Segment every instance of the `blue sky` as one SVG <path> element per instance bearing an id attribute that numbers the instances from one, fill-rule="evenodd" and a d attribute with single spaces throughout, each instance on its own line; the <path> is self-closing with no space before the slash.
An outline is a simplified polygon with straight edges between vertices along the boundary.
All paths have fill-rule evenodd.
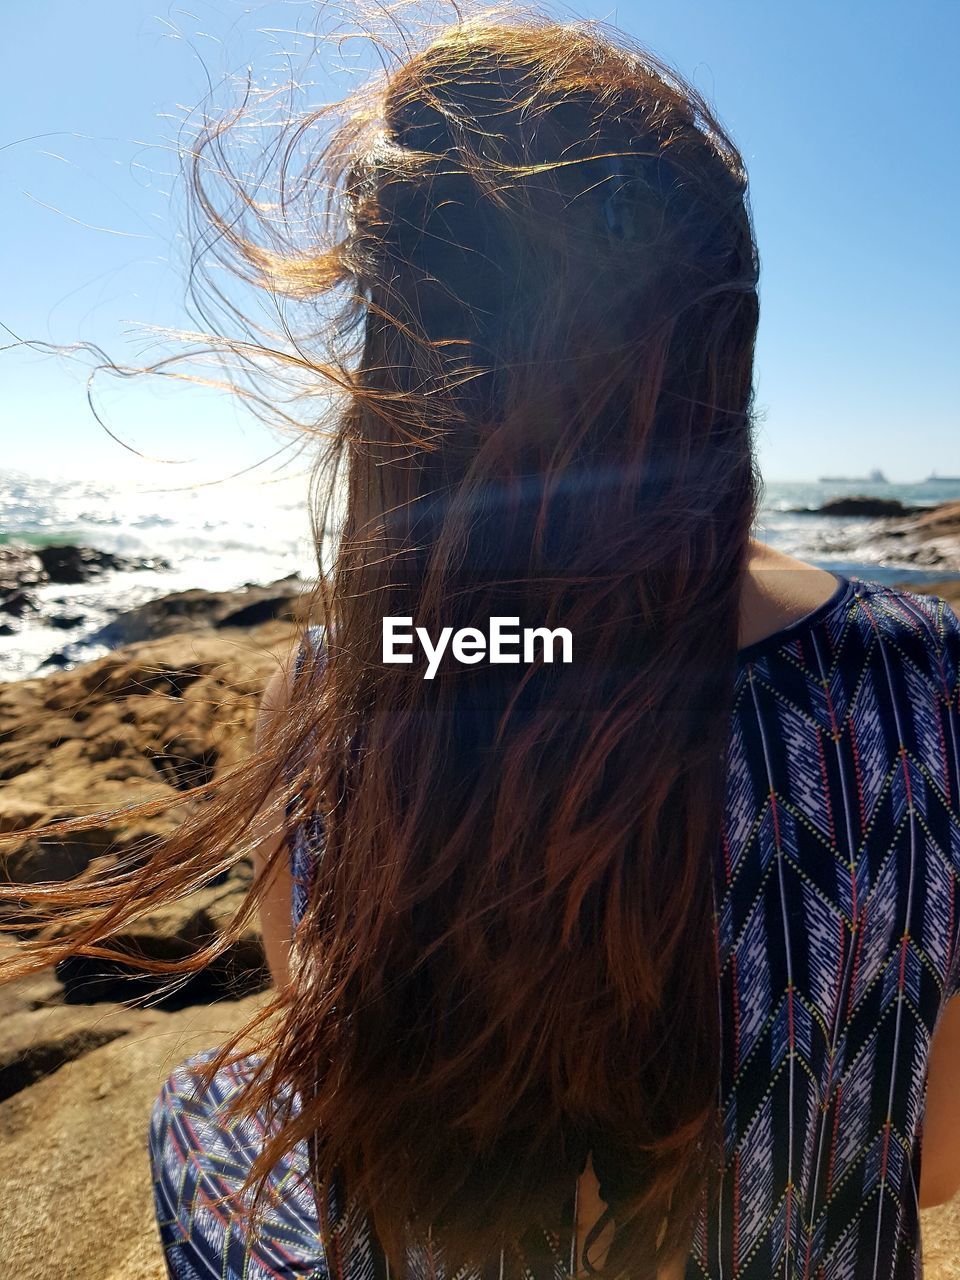
<path id="1" fill-rule="evenodd" d="M 704 90 L 739 144 L 748 164 L 762 265 L 761 332 L 757 364 L 760 458 L 767 480 L 815 478 L 820 472 L 861 474 L 878 465 L 896 480 L 922 477 L 932 469 L 960 475 L 960 363 L 957 359 L 957 149 L 960 121 L 956 52 L 960 35 L 960 5 L 953 0 L 658 0 L 635 0 L 612 7 L 587 2 L 555 12 L 605 18 L 651 46 Z M 300 0 L 255 4 L 231 0 L 187 0 L 182 4 L 121 0 L 38 0 L 5 11 L 0 108 L 0 197 L 3 209 L 1 322 L 22 338 L 59 343 L 93 341 L 119 361 L 137 362 L 148 348 L 142 325 L 186 323 L 183 199 L 177 180 L 177 128 L 214 82 L 216 105 L 232 102 L 223 76 L 249 67 L 264 86 L 286 75 L 285 52 L 306 48 L 290 31 L 311 29 L 318 7 Z M 2 462 L 36 472 L 147 476 L 149 469 L 104 433 L 86 406 L 86 367 L 20 350 L 0 352 Z M 113 432 L 150 456 L 181 461 L 151 471 L 171 485 L 248 466 L 282 444 L 222 397 L 194 389 L 164 390 L 144 381 L 97 385 L 98 407 Z"/>

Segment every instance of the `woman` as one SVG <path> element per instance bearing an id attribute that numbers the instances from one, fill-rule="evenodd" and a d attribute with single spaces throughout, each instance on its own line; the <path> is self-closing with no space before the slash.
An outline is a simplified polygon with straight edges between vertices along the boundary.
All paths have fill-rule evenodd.
<path id="1" fill-rule="evenodd" d="M 151 1144 L 160 1227 L 172 1276 L 516 1276 L 900 1277 L 920 1274 L 918 1189 L 925 1082 L 930 1069 L 921 1202 L 934 1203 L 960 1185 L 950 1123 L 960 859 L 960 624 L 944 603 L 829 574 L 750 541 L 757 497 L 750 422 L 758 271 L 741 156 L 698 93 L 650 56 L 594 26 L 489 17 L 457 24 L 394 68 L 375 97 L 331 135 L 308 178 L 331 194 L 308 253 L 258 246 L 224 216 L 217 230 L 267 288 L 301 299 L 341 302 L 336 356 L 322 362 L 304 340 L 298 369 L 343 396 L 325 465 L 343 521 L 317 624 L 263 696 L 254 779 L 137 867 L 61 898 L 89 912 L 65 948 L 95 952 L 146 899 L 160 901 L 251 850 L 276 1001 L 255 1055 L 204 1055 L 174 1072 L 154 1108 Z M 383 661 L 383 618 L 406 618 L 432 637 L 510 617 L 520 627 L 569 630 L 573 661 L 443 659 L 430 680 L 421 651 L 399 665 Z"/>

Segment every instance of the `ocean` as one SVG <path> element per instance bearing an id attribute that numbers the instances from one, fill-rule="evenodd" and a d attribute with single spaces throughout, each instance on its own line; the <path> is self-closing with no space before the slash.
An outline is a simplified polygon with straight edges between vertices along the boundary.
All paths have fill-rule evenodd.
<path id="1" fill-rule="evenodd" d="M 44 661 L 56 651 L 72 666 L 108 651 L 90 639 L 118 610 L 132 608 L 148 599 L 189 588 L 229 590 L 251 583 L 268 583 L 296 571 L 308 580 L 317 573 L 307 505 L 308 480 L 305 474 L 272 480 L 232 481 L 179 491 L 152 486 L 84 479 L 47 480 L 19 472 L 0 470 L 0 544 L 71 542 L 129 557 L 162 557 L 172 565 L 170 571 L 109 572 L 77 586 L 47 584 L 30 590 L 40 609 L 19 619 L 0 615 L 12 634 L 0 634 L 0 679 L 23 678 L 47 672 Z M 767 482 L 755 534 L 782 550 L 837 571 L 883 581 L 921 581 L 944 576 L 942 572 L 915 569 L 882 557 L 873 542 L 875 520 L 794 514 L 792 508 L 817 506 L 842 493 L 868 493 L 919 506 L 960 499 L 960 481 L 913 484 L 850 482 L 841 483 Z M 48 619 L 59 611 L 82 617 L 82 622 L 67 631 L 52 628 Z M 834 549 L 840 529 L 844 535 L 844 551 Z"/>

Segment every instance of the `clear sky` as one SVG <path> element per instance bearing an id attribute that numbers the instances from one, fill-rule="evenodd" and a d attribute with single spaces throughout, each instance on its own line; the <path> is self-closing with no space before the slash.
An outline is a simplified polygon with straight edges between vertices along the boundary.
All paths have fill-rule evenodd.
<path id="1" fill-rule="evenodd" d="M 893 479 L 921 478 L 931 470 L 960 475 L 958 272 L 959 4 L 954 0 L 631 0 L 613 7 L 587 1 L 556 12 L 604 18 L 648 44 L 705 90 L 746 157 L 762 263 L 761 330 L 757 367 L 761 462 L 767 480 L 815 478 L 820 472 L 860 474 L 878 465 Z M 251 68 L 257 84 L 270 84 L 301 63 L 318 6 L 298 0 L 251 4 L 233 0 L 90 0 L 37 0 L 5 9 L 0 67 L 0 199 L 2 206 L 0 321 L 21 338 L 59 343 L 96 342 L 119 361 L 136 362 L 148 348 L 140 325 L 186 323 L 183 199 L 177 181 L 177 128 L 214 82 L 214 104 L 232 102 L 222 76 Z M 19 350 L 0 352 L 0 462 L 40 473 L 147 474 L 103 432 L 86 405 L 85 367 Z M 161 470 L 171 485 L 248 466 L 279 443 L 222 398 L 195 389 L 160 393 L 149 380 L 102 385 L 97 395 L 103 418 L 123 440 L 155 457 L 196 461 Z M 318 98 L 331 91 L 314 66 Z"/>

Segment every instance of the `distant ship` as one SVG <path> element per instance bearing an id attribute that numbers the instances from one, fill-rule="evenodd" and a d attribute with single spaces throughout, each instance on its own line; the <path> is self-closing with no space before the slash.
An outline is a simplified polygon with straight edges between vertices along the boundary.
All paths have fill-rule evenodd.
<path id="1" fill-rule="evenodd" d="M 923 483 L 930 484 L 942 483 L 949 484 L 960 484 L 960 476 L 946 476 L 938 475 L 936 472 L 932 472 Z"/>
<path id="2" fill-rule="evenodd" d="M 890 482 L 880 469 L 874 469 L 865 477 L 822 476 L 818 479 L 820 483 L 833 483 L 881 484 L 886 485 Z"/>

